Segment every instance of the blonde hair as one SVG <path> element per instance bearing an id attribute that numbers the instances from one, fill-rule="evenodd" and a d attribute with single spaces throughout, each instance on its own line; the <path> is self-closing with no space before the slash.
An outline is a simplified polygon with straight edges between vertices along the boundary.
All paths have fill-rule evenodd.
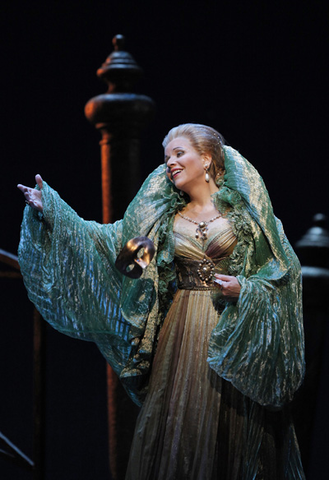
<path id="1" fill-rule="evenodd" d="M 188 139 L 195 150 L 201 155 L 211 155 L 212 161 L 209 169 L 209 173 L 216 182 L 216 177 L 223 175 L 224 171 L 224 154 L 222 146 L 226 143 L 221 134 L 211 127 L 200 124 L 189 123 L 180 125 L 171 129 L 165 137 L 162 144 L 164 148 L 173 140 L 178 137 L 184 137 Z"/>

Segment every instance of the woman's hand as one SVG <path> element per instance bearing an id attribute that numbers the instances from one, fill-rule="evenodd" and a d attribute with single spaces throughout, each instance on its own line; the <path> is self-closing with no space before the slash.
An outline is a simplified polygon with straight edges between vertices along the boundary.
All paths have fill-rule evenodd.
<path id="1" fill-rule="evenodd" d="M 23 193 L 25 197 L 26 202 L 30 207 L 35 209 L 40 212 L 43 212 L 43 208 L 41 191 L 42 190 L 43 182 L 42 178 L 39 174 L 35 176 L 35 178 L 36 182 L 40 189 L 40 190 L 38 190 L 34 188 L 32 188 L 19 184 L 17 186 Z"/>
<path id="2" fill-rule="evenodd" d="M 235 276 L 231 276 L 219 274 L 215 273 L 214 277 L 214 285 L 220 289 L 224 297 L 225 297 L 233 299 L 238 299 L 241 288 L 240 284 Z"/>

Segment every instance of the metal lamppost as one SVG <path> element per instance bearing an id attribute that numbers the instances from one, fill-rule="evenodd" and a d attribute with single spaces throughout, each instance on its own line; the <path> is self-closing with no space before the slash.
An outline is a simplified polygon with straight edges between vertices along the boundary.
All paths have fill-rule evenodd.
<path id="1" fill-rule="evenodd" d="M 301 262 L 303 282 L 303 298 L 306 364 L 306 373 L 304 383 L 294 403 L 293 408 L 296 430 L 300 446 L 304 467 L 307 473 L 310 461 L 310 453 L 319 387 L 322 371 L 325 343 L 328 334 L 329 310 L 328 302 L 329 282 L 329 234 L 327 217 L 322 214 L 316 214 L 313 219 L 313 225 L 295 245 L 296 252 Z"/>
<path id="2" fill-rule="evenodd" d="M 122 217 L 127 206 L 137 191 L 140 185 L 140 165 L 139 160 L 141 131 L 152 118 L 154 111 L 154 103 L 148 96 L 132 93 L 133 85 L 142 74 L 141 69 L 130 54 L 124 50 L 124 36 L 116 35 L 113 40 L 114 51 L 97 71 L 97 75 L 108 84 L 108 91 L 89 100 L 85 107 L 85 114 L 88 120 L 100 131 L 102 138 L 100 142 L 101 150 L 103 223 L 110 223 Z M 129 400 L 111 367 L 107 365 L 110 465 L 112 475 L 115 480 L 123 478 L 130 445 L 127 445 L 127 432 L 132 430 L 130 411 L 135 411 L 132 404 L 128 405 L 125 412 L 121 416 L 119 411 Z M 125 432 L 119 439 L 118 430 Z"/>

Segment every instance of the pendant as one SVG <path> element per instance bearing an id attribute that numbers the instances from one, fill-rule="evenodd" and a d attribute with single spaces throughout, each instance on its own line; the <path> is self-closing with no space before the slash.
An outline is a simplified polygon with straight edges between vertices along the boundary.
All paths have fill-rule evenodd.
<path id="1" fill-rule="evenodd" d="M 204 240 L 208 239 L 207 238 L 207 232 L 208 228 L 207 225 L 209 225 L 205 222 L 203 221 L 199 223 L 197 228 L 196 231 L 195 237 L 198 239 L 200 236 L 201 234 L 201 239 Z"/>

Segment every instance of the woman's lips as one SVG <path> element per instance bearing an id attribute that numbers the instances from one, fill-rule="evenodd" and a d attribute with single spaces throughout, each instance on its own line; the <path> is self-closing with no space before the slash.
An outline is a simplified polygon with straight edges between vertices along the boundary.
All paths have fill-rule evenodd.
<path id="1" fill-rule="evenodd" d="M 176 177 L 182 170 L 180 169 L 174 169 L 176 170 L 172 170 L 171 173 L 172 178 Z"/>

